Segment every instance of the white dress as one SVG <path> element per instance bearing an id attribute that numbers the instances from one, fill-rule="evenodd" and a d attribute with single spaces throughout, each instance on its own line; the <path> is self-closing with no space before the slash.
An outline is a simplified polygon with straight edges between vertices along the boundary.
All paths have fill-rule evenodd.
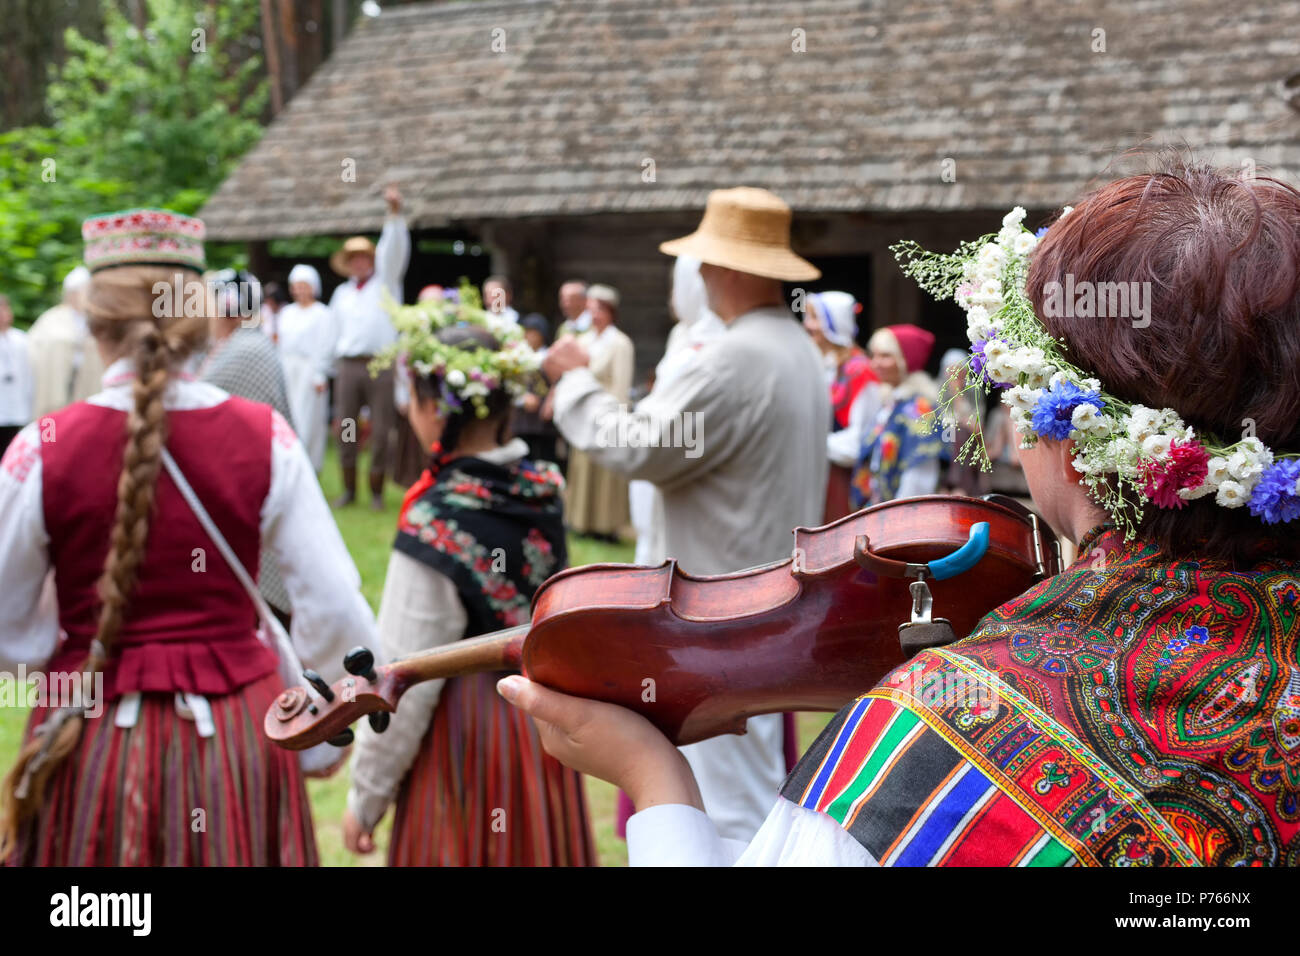
<path id="1" fill-rule="evenodd" d="M 285 374 L 291 417 L 315 470 L 319 472 L 322 467 L 328 430 L 327 411 L 328 396 L 325 388 L 330 372 L 338 337 L 338 331 L 334 313 L 323 303 L 318 301 L 305 308 L 294 303 L 284 306 L 277 315 L 278 345 Z"/>

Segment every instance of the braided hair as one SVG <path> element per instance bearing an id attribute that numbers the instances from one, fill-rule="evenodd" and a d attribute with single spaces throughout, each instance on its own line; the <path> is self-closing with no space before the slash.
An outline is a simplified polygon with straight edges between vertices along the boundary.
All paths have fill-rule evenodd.
<path id="1" fill-rule="evenodd" d="M 127 417 L 123 466 L 117 482 L 117 504 L 106 558 L 97 588 L 101 604 L 96 635 L 81 669 L 83 684 L 102 670 L 121 630 L 146 548 L 167 429 L 164 398 L 174 368 L 206 339 L 207 316 L 185 316 L 180 302 L 159 317 L 155 286 L 181 288 L 185 281 L 194 281 L 194 273 L 161 267 L 126 266 L 97 273 L 92 279 L 87 303 L 88 325 L 94 338 L 131 358 L 135 369 L 132 406 Z M 0 786 L 0 861 L 12 851 L 20 824 L 40 809 L 48 780 L 78 744 L 85 720 L 79 708 L 65 707 L 53 713 L 21 751 L 18 760 Z"/>

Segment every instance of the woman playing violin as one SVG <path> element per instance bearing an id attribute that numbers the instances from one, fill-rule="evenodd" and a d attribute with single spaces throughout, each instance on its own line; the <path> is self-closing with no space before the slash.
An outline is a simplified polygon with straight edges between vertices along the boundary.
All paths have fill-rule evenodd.
<path id="1" fill-rule="evenodd" d="M 1181 163 L 1107 184 L 1066 210 L 1041 238 L 1025 229 L 1018 208 L 975 254 L 938 258 L 904 246 L 905 270 L 966 308 L 972 348 L 968 377 L 996 388 L 1019 430 L 1026 479 L 1041 515 L 1079 548 L 1075 564 L 988 614 L 964 641 L 917 655 L 837 714 L 786 781 L 764 826 L 748 846 L 719 839 L 682 755 L 645 718 L 613 705 L 567 696 L 515 675 L 500 681 L 499 692 L 536 719 L 545 748 L 567 765 L 623 787 L 638 808 L 628 825 L 629 859 L 634 864 L 1133 865 L 1297 865 L 1300 852 L 1300 377 L 1300 193 L 1283 183 Z"/>

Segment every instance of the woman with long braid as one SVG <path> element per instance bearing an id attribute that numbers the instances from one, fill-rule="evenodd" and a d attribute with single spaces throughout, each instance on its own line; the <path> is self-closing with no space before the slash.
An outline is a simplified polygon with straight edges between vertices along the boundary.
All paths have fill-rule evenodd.
<path id="1" fill-rule="evenodd" d="M 23 429 L 0 463 L 0 662 L 44 671 L 46 687 L 61 691 L 35 703 L 20 759 L 0 784 L 0 857 L 12 865 L 310 865 L 318 861 L 303 776 L 295 755 L 270 745 L 261 732 L 262 716 L 282 686 L 276 651 L 257 635 L 258 610 L 170 475 L 162 473 L 166 449 L 246 572 L 255 579 L 264 538 L 295 604 L 292 641 L 305 663 L 329 678 L 340 677 L 342 653 L 355 644 L 373 645 L 374 619 L 359 592 L 359 577 L 325 504 L 308 458 L 289 426 L 273 410 L 180 375 L 177 369 L 206 336 L 207 310 L 199 279 L 203 266 L 202 222 L 165 211 L 144 210 L 89 219 L 83 228 L 91 277 L 88 322 L 106 367 L 103 391 Z"/>

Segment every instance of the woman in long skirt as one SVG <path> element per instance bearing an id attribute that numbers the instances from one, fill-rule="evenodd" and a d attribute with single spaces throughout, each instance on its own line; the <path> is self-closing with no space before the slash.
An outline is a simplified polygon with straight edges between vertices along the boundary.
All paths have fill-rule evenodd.
<path id="1" fill-rule="evenodd" d="M 91 219 L 84 226 L 90 270 L 89 325 L 106 368 L 102 392 L 24 428 L 0 462 L 0 668 L 43 671 L 45 692 L 35 700 L 19 760 L 0 785 L 0 858 L 12 865 L 301 865 L 318 861 L 299 755 L 272 745 L 261 731 L 264 714 L 282 688 L 277 653 L 256 634 L 256 606 L 162 463 L 166 450 L 250 578 L 256 579 L 263 542 L 279 566 L 294 606 L 292 640 L 298 656 L 328 679 L 342 676 L 341 656 L 354 644 L 374 644 L 374 619 L 359 591 L 360 582 L 300 443 L 280 414 L 180 374 L 180 365 L 206 334 L 206 318 L 183 313 L 203 267 L 202 222 L 166 211 L 142 210 Z M 155 288 L 187 290 L 171 308 L 160 308 Z"/>
<path id="2" fill-rule="evenodd" d="M 554 465 L 529 461 L 525 442 L 507 437 L 514 394 L 528 379 L 514 360 L 509 339 L 504 347 L 485 325 L 443 327 L 466 316 L 488 322 L 482 315 L 437 304 L 428 306 L 435 334 L 408 334 L 404 341 L 412 374 L 411 421 L 433 458 L 429 469 L 405 498 L 380 610 L 380 632 L 385 653 L 396 657 L 529 621 L 532 596 L 544 580 L 567 564 L 561 500 L 563 481 Z M 596 858 L 581 777 L 544 753 L 532 723 L 495 693 L 496 673 L 422 683 L 407 691 L 386 732 L 377 736 L 365 722 L 359 725 L 344 832 L 345 844 L 356 853 L 373 850 L 372 832 L 391 804 L 395 806 L 389 865 L 594 865 Z"/>

